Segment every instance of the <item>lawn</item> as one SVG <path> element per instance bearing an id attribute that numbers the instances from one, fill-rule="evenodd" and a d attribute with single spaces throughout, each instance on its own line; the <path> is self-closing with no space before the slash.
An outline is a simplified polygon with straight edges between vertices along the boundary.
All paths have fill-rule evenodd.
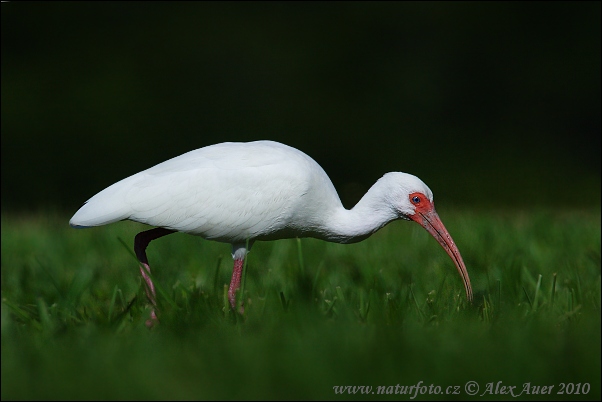
<path id="1" fill-rule="evenodd" d="M 394 222 L 360 244 L 339 245 L 306 238 L 256 243 L 248 259 L 244 281 L 245 314 L 241 317 L 229 312 L 225 290 L 232 268 L 229 246 L 178 233 L 153 242 L 147 252 L 159 292 L 160 324 L 149 331 L 144 324 L 149 311 L 132 248 L 134 234 L 147 227 L 127 221 L 84 231 L 68 228 L 68 217 L 55 214 L 2 215 L 1 268 L 2 399 L 361 399 L 382 400 L 473 399 L 516 400 L 600 399 L 601 351 L 600 210 L 462 211 L 440 209 L 439 214 L 460 249 L 476 292 L 473 304 L 466 302 L 462 281 L 444 250 L 419 226 L 410 222 Z"/>

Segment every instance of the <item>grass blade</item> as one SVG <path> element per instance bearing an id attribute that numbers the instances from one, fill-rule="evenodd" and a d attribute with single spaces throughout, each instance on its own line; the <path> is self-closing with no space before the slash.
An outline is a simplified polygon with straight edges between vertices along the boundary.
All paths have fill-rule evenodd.
<path id="1" fill-rule="evenodd" d="M 526 297 L 527 297 L 527 300 L 531 309 L 533 309 L 533 303 L 532 303 L 527 291 L 526 290 L 524 286 L 522 286 L 522 288 Z"/>
<path id="2" fill-rule="evenodd" d="M 216 266 L 214 272 L 214 276 L 213 291 L 216 296 L 218 294 L 219 284 L 219 276 L 220 268 L 222 260 L 222 256 L 220 255 L 217 260 Z"/>
<path id="3" fill-rule="evenodd" d="M 533 303 L 533 311 L 536 311 L 538 306 L 538 299 L 540 287 L 541 287 L 542 276 L 541 273 L 538 277 Z"/>
<path id="4" fill-rule="evenodd" d="M 279 294 L 281 302 L 281 303 L 283 307 L 285 314 L 288 310 L 288 308 L 290 300 L 287 301 L 283 292 L 281 290 Z"/>
<path id="5" fill-rule="evenodd" d="M 108 317 L 108 321 L 109 323 L 111 322 L 112 314 L 114 310 L 115 305 L 118 291 L 118 287 L 117 284 L 114 288 L 114 289 L 109 307 Z"/>
<path id="6" fill-rule="evenodd" d="M 223 290 L 223 298 L 222 300 L 223 304 L 223 308 L 222 309 L 224 313 L 224 317 L 228 317 L 230 310 L 230 306 L 228 296 L 228 285 L 224 283 Z"/>
<path id="7" fill-rule="evenodd" d="M 37 300 L 39 315 L 41 325 L 43 330 L 50 332 L 52 332 L 54 328 L 54 325 L 51 319 L 51 317 L 48 311 L 46 304 L 40 296 Z"/>
<path id="8" fill-rule="evenodd" d="M 551 305 L 554 306 L 555 297 L 556 289 L 557 273 L 554 273 L 553 276 L 553 283 L 551 297 Z"/>
<path id="9" fill-rule="evenodd" d="M 301 239 L 297 237 L 296 241 L 297 245 L 298 257 L 299 268 L 301 276 L 302 277 L 304 277 L 305 273 L 305 269 Z"/>

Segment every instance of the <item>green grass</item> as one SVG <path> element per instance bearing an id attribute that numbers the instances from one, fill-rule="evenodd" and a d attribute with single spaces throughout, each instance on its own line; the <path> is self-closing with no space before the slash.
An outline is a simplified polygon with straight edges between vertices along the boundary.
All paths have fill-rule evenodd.
<path id="1" fill-rule="evenodd" d="M 362 243 L 345 246 L 307 239 L 257 243 L 249 256 L 244 285 L 245 315 L 243 319 L 226 310 L 225 290 L 232 268 L 229 246 L 182 234 L 171 235 L 151 243 L 148 253 L 156 283 L 160 288 L 160 325 L 150 331 L 143 325 L 149 311 L 131 247 L 135 233 L 147 227 L 127 222 L 86 230 L 69 229 L 66 216 L 2 216 L 1 273 L 2 399 L 373 399 L 377 400 L 474 399 L 517 399 L 521 400 L 600 399 L 600 210 L 587 211 L 483 212 L 439 211 L 443 220 L 463 254 L 476 293 L 473 305 L 467 304 L 459 275 L 441 247 L 417 224 L 396 221 Z M 411 386 L 419 383 L 441 387 L 441 395 L 335 394 L 333 386 L 380 386 Z M 521 397 L 483 393 L 492 382 L 494 391 L 499 380 Z M 533 395 L 522 392 L 526 382 L 533 386 L 554 386 L 550 395 Z M 481 390 L 470 398 L 464 388 L 467 381 L 476 381 Z M 578 383 L 582 392 L 588 383 L 588 393 L 574 394 Z"/>

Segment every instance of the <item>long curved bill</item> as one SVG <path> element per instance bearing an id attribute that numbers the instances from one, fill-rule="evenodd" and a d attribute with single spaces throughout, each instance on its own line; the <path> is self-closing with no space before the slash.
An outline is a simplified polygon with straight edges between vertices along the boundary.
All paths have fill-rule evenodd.
<path id="1" fill-rule="evenodd" d="M 453 240 L 440 219 L 432 204 L 428 209 L 417 210 L 410 218 L 425 228 L 439 243 L 454 262 L 458 271 L 460 274 L 464 283 L 467 299 L 472 302 L 473 297 L 470 279 L 465 265 L 458 249 Z"/>

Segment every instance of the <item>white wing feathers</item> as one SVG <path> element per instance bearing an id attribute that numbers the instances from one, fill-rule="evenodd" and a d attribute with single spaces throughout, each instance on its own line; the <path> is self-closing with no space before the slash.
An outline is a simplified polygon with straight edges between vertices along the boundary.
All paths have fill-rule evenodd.
<path id="1" fill-rule="evenodd" d="M 92 197 L 71 219 L 70 224 L 76 227 L 98 226 L 126 219 L 197 235 L 210 239 L 232 242 L 253 238 L 266 237 L 286 229 L 291 222 L 300 198 L 306 193 L 315 180 L 316 168 L 325 175 L 320 167 L 309 157 L 293 148 L 277 143 L 261 141 L 253 143 L 223 143 L 195 150 L 169 160 L 114 184 Z"/>

